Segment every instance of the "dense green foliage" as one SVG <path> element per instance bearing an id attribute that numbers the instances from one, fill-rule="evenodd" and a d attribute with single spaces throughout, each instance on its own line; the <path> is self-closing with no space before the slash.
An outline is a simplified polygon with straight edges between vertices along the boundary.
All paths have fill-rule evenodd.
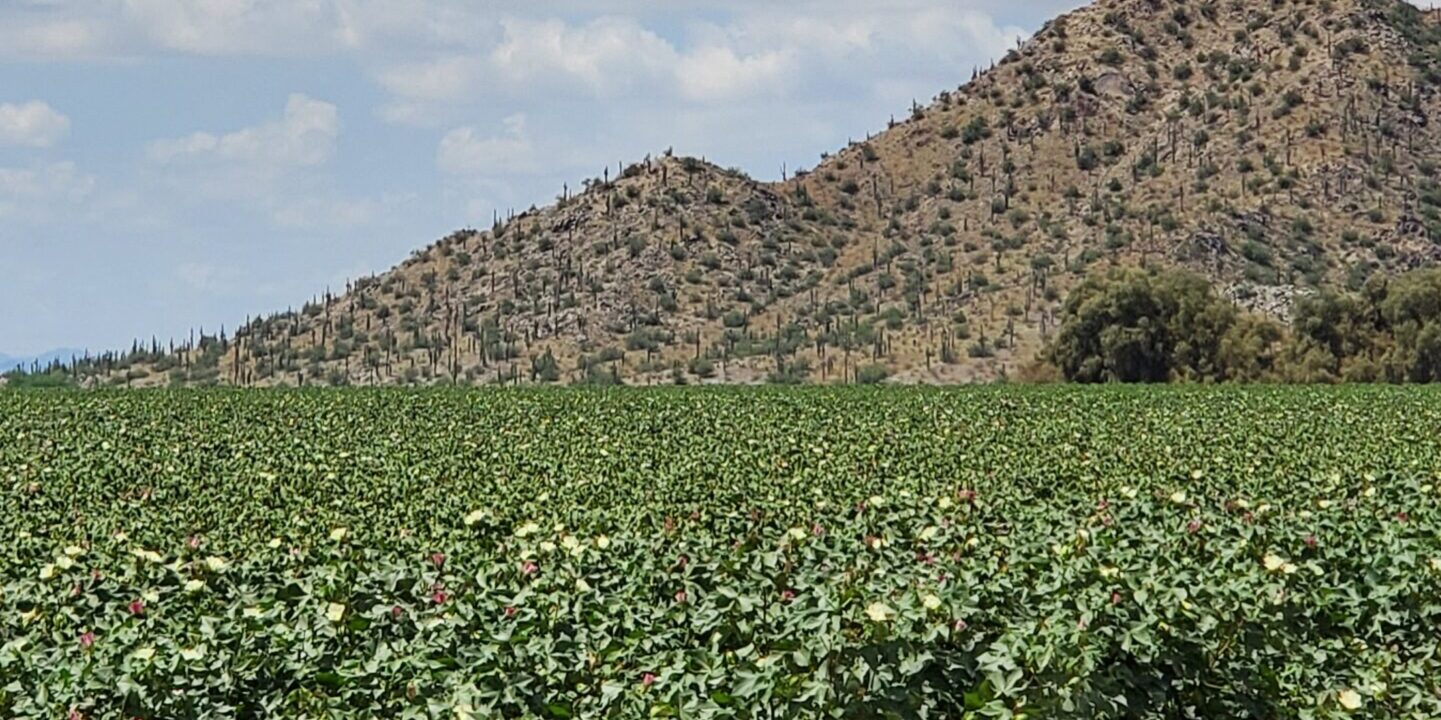
<path id="1" fill-rule="evenodd" d="M 1391 388 L 1074 389 L 995 388 L 963 391 L 673 391 L 669 392 L 0 394 L 0 683 L 0 716 L 20 718 L 500 717 L 969 718 L 1433 718 L 1441 716 L 1441 491 L 1441 394 Z"/>
<path id="2" fill-rule="evenodd" d="M 1303 299 L 1297 304 L 1291 378 L 1304 381 L 1375 381 L 1428 383 L 1441 381 L 1441 270 L 1427 268 L 1390 279 L 1378 275 L 1367 282 L 1359 295 L 1324 292 Z"/>
<path id="3" fill-rule="evenodd" d="M 1078 382 L 1141 382 L 1247 380 L 1262 378 L 1270 370 L 1273 347 L 1280 338 L 1280 330 L 1263 321 L 1243 315 L 1233 305 L 1217 296 L 1205 278 L 1180 270 L 1150 272 L 1138 269 L 1118 269 L 1088 278 L 1069 294 L 1062 309 L 1063 323 L 1046 356 L 1059 367 L 1066 378 Z"/>
<path id="4" fill-rule="evenodd" d="M 1154 271 L 1119 269 L 1087 278 L 1065 301 L 1060 328 L 1044 358 L 1057 366 L 1066 379 L 1079 382 L 1256 381 L 1307 383 L 1358 382 L 1425 383 L 1441 382 L 1441 269 L 1423 269 L 1393 277 L 1377 273 L 1357 293 L 1323 290 L 1296 297 L 1290 333 L 1267 320 L 1245 312 L 1216 295 L 1205 278 L 1180 270 Z"/>

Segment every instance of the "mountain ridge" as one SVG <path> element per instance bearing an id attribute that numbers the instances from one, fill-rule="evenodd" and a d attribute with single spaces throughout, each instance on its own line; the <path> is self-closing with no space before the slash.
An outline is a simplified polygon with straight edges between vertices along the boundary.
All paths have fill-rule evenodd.
<path id="1" fill-rule="evenodd" d="M 1441 261 L 1441 189 L 1436 183 L 1441 40 L 1434 17 L 1398 0 L 1283 0 L 1263 5 L 1171 0 L 1102 0 L 1053 20 L 991 68 L 881 132 L 824 157 L 817 167 L 763 183 L 706 162 L 664 154 L 605 173 L 552 205 L 527 211 L 483 231 L 463 230 L 417 251 L 389 272 L 352 282 L 343 294 L 318 297 L 302 309 L 249 322 L 234 335 L 104 357 L 79 372 L 92 384 L 382 385 L 442 382 L 840 382 L 875 381 L 950 383 L 1006 378 L 1033 360 L 1052 332 L 1064 293 L 1094 268 L 1112 265 L 1178 265 L 1202 272 L 1238 304 L 1281 318 L 1296 295 Z"/>

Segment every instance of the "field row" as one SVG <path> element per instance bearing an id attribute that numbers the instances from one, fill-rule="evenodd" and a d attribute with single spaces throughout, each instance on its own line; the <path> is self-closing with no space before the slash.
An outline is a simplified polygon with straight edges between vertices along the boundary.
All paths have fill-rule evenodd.
<path id="1" fill-rule="evenodd" d="M 717 717 L 1432 718 L 1441 716 L 1441 507 L 1438 394 L 1415 390 L 1306 389 L 779 391 L 70 395 L 0 394 L 1 533 L 16 539 L 0 550 L 0 716 L 28 718 L 327 717 Z"/>

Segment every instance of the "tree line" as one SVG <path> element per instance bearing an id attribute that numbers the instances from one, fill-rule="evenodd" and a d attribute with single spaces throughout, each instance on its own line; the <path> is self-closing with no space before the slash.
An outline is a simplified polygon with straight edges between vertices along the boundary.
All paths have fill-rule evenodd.
<path id="1" fill-rule="evenodd" d="M 1429 383 L 1441 380 L 1441 268 L 1420 269 L 1396 276 L 1377 273 L 1354 292 L 1325 288 L 1295 297 L 1289 325 L 1241 308 L 1219 294 L 1206 278 L 1185 270 L 1124 268 L 1093 275 L 1074 288 L 1062 306 L 1058 331 L 1040 358 L 1067 381 L 1083 383 L 1244 382 L 1323 383 Z"/>

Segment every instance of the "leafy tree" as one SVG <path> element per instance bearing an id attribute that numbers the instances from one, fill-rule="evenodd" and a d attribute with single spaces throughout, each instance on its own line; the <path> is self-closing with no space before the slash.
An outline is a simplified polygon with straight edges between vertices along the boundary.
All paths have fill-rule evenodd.
<path id="1" fill-rule="evenodd" d="M 1226 363 L 1237 363 L 1236 374 L 1248 379 L 1263 377 L 1269 370 L 1269 358 L 1280 335 L 1279 329 L 1264 327 L 1259 320 L 1238 324 L 1239 312 L 1229 303 L 1215 294 L 1206 279 L 1182 270 L 1149 271 L 1136 269 L 1118 269 L 1086 279 L 1065 301 L 1058 335 L 1046 352 L 1046 358 L 1057 365 L 1068 380 L 1085 383 L 1112 382 L 1155 383 L 1173 380 L 1216 381 L 1231 379 Z"/>

